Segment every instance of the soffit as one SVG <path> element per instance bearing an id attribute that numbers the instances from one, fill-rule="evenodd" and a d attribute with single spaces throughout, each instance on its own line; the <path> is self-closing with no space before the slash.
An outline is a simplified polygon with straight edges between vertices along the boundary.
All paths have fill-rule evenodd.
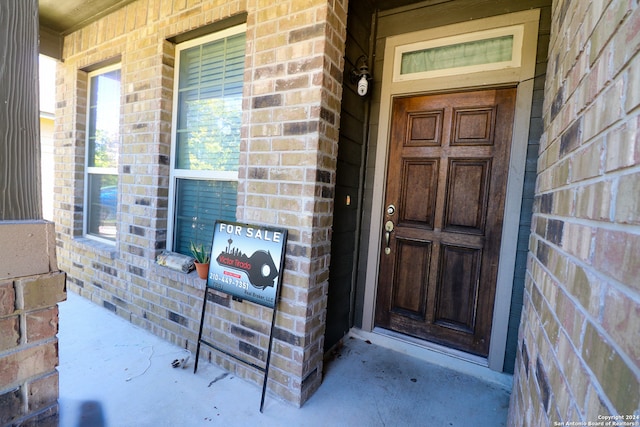
<path id="1" fill-rule="evenodd" d="M 39 0 L 39 10 L 41 45 L 41 52 L 60 60 L 62 56 L 62 38 L 67 35 L 131 3 L 136 0 Z M 414 3 L 423 3 L 413 0 L 371 0 L 377 9 L 384 10 L 399 7 Z M 426 0 L 427 2 L 436 1 L 441 2 L 450 0 Z"/>
<path id="2" fill-rule="evenodd" d="M 40 24 L 49 29 L 62 35 L 65 35 L 77 30 L 102 17 L 134 1 L 135 0 L 39 0 Z M 417 2 L 414 0 L 379 0 L 374 2 L 378 8 L 383 10 L 402 6 Z"/>
<path id="3" fill-rule="evenodd" d="M 39 0 L 39 5 L 40 25 L 54 32 L 65 35 L 77 30 L 102 17 L 130 3 L 135 0 Z"/>

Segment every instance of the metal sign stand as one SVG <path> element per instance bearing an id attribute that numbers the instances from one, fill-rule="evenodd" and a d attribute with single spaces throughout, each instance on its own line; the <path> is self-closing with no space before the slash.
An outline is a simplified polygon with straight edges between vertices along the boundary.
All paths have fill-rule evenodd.
<path id="1" fill-rule="evenodd" d="M 263 373 L 263 379 L 260 412 L 263 412 L 272 348 L 274 327 L 280 290 L 280 282 L 284 265 L 284 254 L 288 230 L 222 221 L 216 221 L 213 239 L 210 269 L 205 289 L 195 357 L 194 375 L 197 371 L 201 343 Z M 234 300 L 241 302 L 248 301 L 272 309 L 272 315 L 266 361 L 263 367 L 230 352 L 202 338 L 208 296 L 211 289 L 230 294 Z M 279 251 L 279 270 L 277 270 L 270 249 Z M 239 248 L 253 250 L 253 254 L 249 257 Z M 243 281 L 243 274 L 247 276 L 249 283 Z M 237 246 L 231 247 L 235 239 Z M 214 259 L 218 265 L 213 265 Z M 231 282 L 228 277 L 234 278 Z"/>
<path id="2" fill-rule="evenodd" d="M 265 366 L 263 367 L 242 358 L 217 346 L 209 341 L 202 339 L 203 327 L 206 308 L 207 296 L 210 289 L 208 286 L 205 290 L 203 301 L 203 306 L 199 330 L 195 359 L 194 374 L 197 372 L 199 357 L 199 352 L 202 343 L 230 357 L 256 369 L 263 373 L 263 380 L 260 407 L 260 411 L 262 414 L 265 399 L 266 389 L 269 370 L 272 347 L 273 336 L 273 332 L 276 314 L 276 308 L 274 307 L 272 316 L 267 355 Z"/>

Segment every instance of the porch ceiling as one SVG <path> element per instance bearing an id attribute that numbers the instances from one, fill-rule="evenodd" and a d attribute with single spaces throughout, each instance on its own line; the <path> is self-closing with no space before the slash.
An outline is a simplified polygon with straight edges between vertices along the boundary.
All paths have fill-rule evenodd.
<path id="1" fill-rule="evenodd" d="M 40 42 L 40 53 L 44 54 L 59 60 L 62 59 L 62 41 L 63 37 L 120 8 L 135 0 L 39 0 Z"/>
<path id="2" fill-rule="evenodd" d="M 62 59 L 62 38 L 67 35 L 114 11 L 136 0 L 39 0 L 40 30 L 41 45 L 40 49 L 41 53 L 58 59 Z M 417 2 L 416 0 L 370 0 L 381 10 L 394 8 Z"/>
<path id="3" fill-rule="evenodd" d="M 60 34 L 65 35 L 70 33 L 96 20 L 105 15 L 126 5 L 135 0 L 39 0 L 40 25 Z"/>

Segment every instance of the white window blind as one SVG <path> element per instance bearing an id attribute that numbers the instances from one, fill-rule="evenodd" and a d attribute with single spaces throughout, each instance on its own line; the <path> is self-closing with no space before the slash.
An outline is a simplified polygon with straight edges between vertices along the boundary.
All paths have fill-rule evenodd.
<path id="1" fill-rule="evenodd" d="M 244 73 L 245 47 L 244 25 L 224 32 L 178 46 L 178 60 L 173 144 L 171 194 L 173 203 L 171 207 L 172 225 L 170 232 L 173 251 L 189 255 L 190 241 L 210 247 L 215 219 L 236 220 L 237 174 L 239 162 L 240 130 L 242 114 L 242 93 Z"/>

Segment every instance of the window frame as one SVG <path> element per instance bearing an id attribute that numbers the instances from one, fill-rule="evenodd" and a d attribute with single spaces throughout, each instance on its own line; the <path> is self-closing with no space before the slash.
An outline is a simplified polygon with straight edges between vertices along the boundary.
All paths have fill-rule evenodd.
<path id="1" fill-rule="evenodd" d="M 92 85 L 93 77 L 108 73 L 116 70 L 120 70 L 120 89 L 118 107 L 118 153 L 122 145 L 121 118 L 122 96 L 122 63 L 117 63 L 96 69 L 87 73 L 86 111 L 85 132 L 84 178 L 83 201 L 83 210 L 82 233 L 83 237 L 113 246 L 115 246 L 118 239 L 118 221 L 116 220 L 116 227 L 114 239 L 105 238 L 95 234 L 90 233 L 89 228 L 90 203 L 91 199 L 90 194 L 91 189 L 90 180 L 90 176 L 105 175 L 115 175 L 117 180 L 116 207 L 116 218 L 120 208 L 120 197 L 119 172 L 118 174 L 119 163 L 114 167 L 98 167 L 89 165 L 90 161 L 89 156 L 92 151 L 90 148 L 91 141 L 90 140 L 91 121 Z"/>
<path id="2" fill-rule="evenodd" d="M 175 45 L 175 56 L 173 90 L 171 144 L 170 154 L 169 193 L 166 248 L 170 251 L 174 251 L 175 216 L 177 212 L 177 179 L 187 179 L 217 181 L 233 181 L 238 182 L 239 172 L 235 171 L 195 170 L 180 169 L 176 167 L 177 133 L 179 112 L 180 57 L 182 51 L 197 46 L 246 32 L 248 26 L 245 23 L 186 41 Z"/>
<path id="3" fill-rule="evenodd" d="M 393 64 L 393 81 L 397 82 L 417 80 L 490 71 L 512 68 L 519 68 L 522 64 L 522 54 L 524 31 L 524 24 L 514 25 L 467 33 L 433 39 L 425 40 L 397 46 L 394 53 Z M 445 68 L 427 71 L 408 73 L 402 74 L 401 70 L 403 54 L 438 48 L 487 40 L 510 35 L 513 39 L 511 59 L 506 61 L 481 63 L 474 65 Z"/>

